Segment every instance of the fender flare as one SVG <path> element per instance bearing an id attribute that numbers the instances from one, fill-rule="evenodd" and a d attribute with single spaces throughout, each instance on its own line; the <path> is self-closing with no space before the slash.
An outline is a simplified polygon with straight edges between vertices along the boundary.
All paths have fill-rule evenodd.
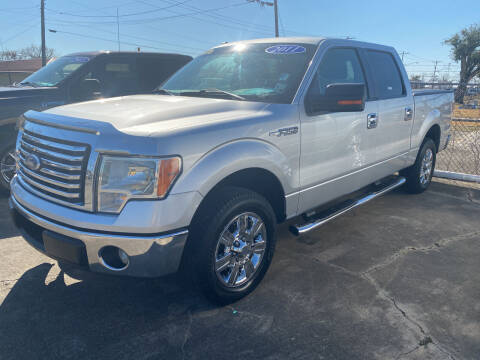
<path id="1" fill-rule="evenodd" d="M 297 186 L 298 180 L 298 168 L 292 169 L 287 157 L 276 147 L 272 144 L 266 141 L 255 139 L 245 138 L 222 144 L 214 148 L 205 154 L 190 167 L 187 172 L 182 174 L 179 180 L 175 185 L 173 189 L 173 193 L 180 193 L 192 191 L 198 191 L 202 196 L 206 196 L 217 184 L 228 176 L 238 171 L 253 168 L 259 168 L 271 172 L 279 181 L 283 188 L 285 195 L 292 191 Z"/>
<path id="2" fill-rule="evenodd" d="M 441 113 L 438 109 L 434 109 L 428 113 L 428 114 L 422 122 L 420 129 L 416 133 L 415 139 L 412 142 L 412 148 L 419 149 L 425 137 L 428 132 L 433 126 L 438 125 L 440 129 L 440 138 L 442 134 L 441 117 Z"/>

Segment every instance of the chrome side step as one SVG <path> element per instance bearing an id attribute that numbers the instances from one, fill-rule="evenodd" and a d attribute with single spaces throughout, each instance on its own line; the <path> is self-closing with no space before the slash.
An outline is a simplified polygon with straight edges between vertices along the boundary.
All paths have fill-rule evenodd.
<path id="1" fill-rule="evenodd" d="M 326 212 L 323 216 L 313 219 L 305 224 L 299 225 L 292 225 L 289 229 L 294 235 L 298 236 L 316 228 L 328 222 L 353 209 L 370 201 L 390 191 L 403 185 L 407 180 L 403 177 L 397 177 L 385 184 L 382 184 L 380 189 L 371 192 L 357 199 L 354 199 L 343 202 L 340 207 L 335 207 Z"/>

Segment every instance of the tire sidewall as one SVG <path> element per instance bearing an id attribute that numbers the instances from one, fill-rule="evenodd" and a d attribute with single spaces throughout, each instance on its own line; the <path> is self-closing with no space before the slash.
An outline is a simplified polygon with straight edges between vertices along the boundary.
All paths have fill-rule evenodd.
<path id="1" fill-rule="evenodd" d="M 415 166 L 415 171 L 414 176 L 416 176 L 417 185 L 420 189 L 425 190 L 427 189 L 431 182 L 436 163 L 436 147 L 434 142 L 428 137 L 424 142 L 418 156 Z M 423 157 L 424 157 L 426 152 L 429 147 L 432 151 L 433 156 L 432 163 L 432 170 L 429 177 L 428 181 L 425 185 L 420 182 L 420 172 L 421 170 Z"/>
<path id="2" fill-rule="evenodd" d="M 209 288 L 207 289 L 213 289 L 217 296 L 217 301 L 232 301 L 244 296 L 253 290 L 263 278 L 272 260 L 275 247 L 275 216 L 268 202 L 259 195 L 252 197 L 242 197 L 235 203 L 229 207 L 225 206 L 217 214 L 210 217 L 210 223 L 206 228 L 201 238 L 193 241 L 200 241 L 205 245 L 197 261 L 197 266 L 200 283 Z M 228 223 L 237 216 L 246 212 L 251 212 L 256 214 L 261 218 L 265 225 L 267 234 L 267 242 L 265 252 L 263 256 L 262 262 L 252 278 L 245 283 L 237 287 L 226 287 L 219 280 L 215 271 L 215 257 L 218 240 Z"/>

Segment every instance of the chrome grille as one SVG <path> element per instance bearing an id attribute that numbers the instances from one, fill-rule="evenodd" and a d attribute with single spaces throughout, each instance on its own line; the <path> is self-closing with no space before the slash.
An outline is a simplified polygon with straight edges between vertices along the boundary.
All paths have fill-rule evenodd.
<path id="1" fill-rule="evenodd" d="M 18 146 L 18 172 L 19 178 L 24 186 L 47 198 L 51 198 L 75 205 L 82 206 L 84 203 L 85 183 L 85 174 L 90 151 L 90 145 L 61 139 L 57 139 L 40 134 L 24 129 L 23 133 Z"/>

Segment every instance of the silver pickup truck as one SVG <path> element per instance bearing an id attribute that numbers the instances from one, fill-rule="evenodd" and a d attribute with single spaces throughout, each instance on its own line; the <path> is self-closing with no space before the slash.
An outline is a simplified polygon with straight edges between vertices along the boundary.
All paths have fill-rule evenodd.
<path id="1" fill-rule="evenodd" d="M 291 228 L 294 234 L 302 234 L 377 196 L 402 185 L 413 194 L 424 191 L 431 181 L 437 153 L 448 144 L 453 93 L 446 91 L 412 92 L 405 70 L 395 50 L 390 47 L 356 41 L 320 38 L 279 38 L 226 43 L 212 49 L 195 59 L 175 74 L 152 94 L 103 99 L 58 107 L 43 112 L 29 111 L 21 119 L 16 148 L 18 173 L 12 182 L 10 204 L 14 218 L 25 239 L 37 249 L 51 257 L 84 266 L 94 272 L 145 277 L 159 276 L 185 269 L 210 298 L 224 302 L 235 301 L 255 289 L 267 270 L 274 254 L 276 224 L 297 217 Z"/>

